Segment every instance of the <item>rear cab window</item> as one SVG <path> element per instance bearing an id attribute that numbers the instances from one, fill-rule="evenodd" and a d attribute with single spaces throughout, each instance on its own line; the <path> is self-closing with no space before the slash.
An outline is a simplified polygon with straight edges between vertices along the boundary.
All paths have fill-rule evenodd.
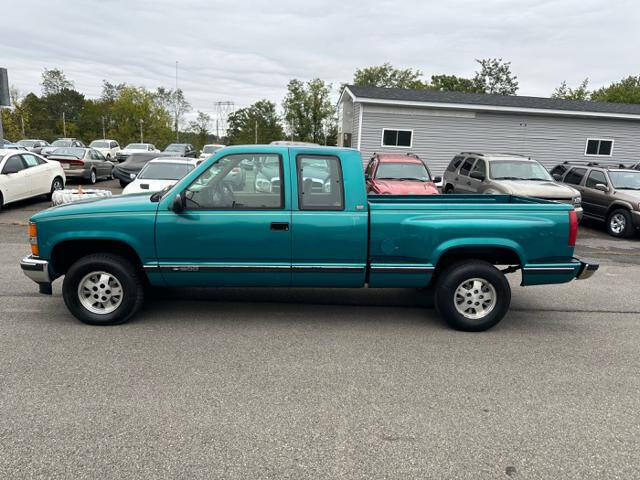
<path id="1" fill-rule="evenodd" d="M 341 163 L 338 157 L 334 156 L 307 154 L 297 154 L 296 163 L 299 210 L 344 210 L 345 206 L 342 171 Z"/>
<path id="2" fill-rule="evenodd" d="M 447 168 L 447 171 L 451 172 L 455 172 L 460 165 L 464 157 L 462 156 L 455 156 Z"/>

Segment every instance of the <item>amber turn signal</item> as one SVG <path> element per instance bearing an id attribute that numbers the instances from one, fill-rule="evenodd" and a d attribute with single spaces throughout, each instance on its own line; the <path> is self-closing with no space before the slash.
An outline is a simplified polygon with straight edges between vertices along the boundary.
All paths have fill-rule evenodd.
<path id="1" fill-rule="evenodd" d="M 31 245 L 31 249 L 32 255 L 37 256 L 39 256 L 39 250 L 37 240 L 37 231 L 36 224 L 34 223 L 29 223 L 28 230 L 30 243 Z"/>

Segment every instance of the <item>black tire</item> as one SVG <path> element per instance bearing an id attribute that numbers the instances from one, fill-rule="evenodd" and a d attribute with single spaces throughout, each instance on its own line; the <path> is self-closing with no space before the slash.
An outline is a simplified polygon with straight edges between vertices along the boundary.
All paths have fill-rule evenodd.
<path id="1" fill-rule="evenodd" d="M 444 187 L 443 192 L 445 194 L 450 194 L 454 193 L 454 187 L 450 184 L 448 184 Z"/>
<path id="2" fill-rule="evenodd" d="M 64 182 L 61 177 L 55 177 L 53 181 L 52 182 L 51 188 L 49 193 L 47 197 L 50 201 L 54 192 L 55 191 L 64 189 Z"/>
<path id="3" fill-rule="evenodd" d="M 3 201 L 3 197 L 1 191 L 0 194 L 0 212 L 2 209 L 4 204 Z"/>
<path id="4" fill-rule="evenodd" d="M 127 183 L 122 180 L 119 180 L 119 183 L 121 188 L 125 188 L 127 185 Z"/>
<path id="5" fill-rule="evenodd" d="M 81 258 L 72 265 L 65 276 L 62 289 L 64 301 L 71 313 L 82 322 L 91 325 L 117 325 L 127 322 L 142 306 L 144 299 L 144 282 L 141 274 L 135 266 L 128 259 L 114 254 L 104 253 L 102 254 L 94 254 Z M 113 311 L 106 313 L 96 313 L 89 310 L 82 302 L 78 291 L 80 282 L 92 272 L 105 272 L 116 279 L 120 284 L 122 293 L 119 305 Z"/>
<path id="6" fill-rule="evenodd" d="M 607 217 L 606 224 L 607 232 L 611 235 L 618 238 L 628 238 L 632 237 L 634 233 L 634 229 L 631 216 L 628 210 L 620 208 L 612 211 Z"/>
<path id="7" fill-rule="evenodd" d="M 89 179 L 88 179 L 90 184 L 93 185 L 97 182 L 97 176 L 96 171 L 92 169 L 90 172 Z"/>
<path id="8" fill-rule="evenodd" d="M 509 309 L 511 294 L 510 286 L 504 274 L 488 262 L 476 260 L 470 260 L 451 265 L 439 275 L 436 286 L 434 302 L 437 310 L 443 319 L 453 328 L 458 330 L 476 332 L 487 330 L 494 326 L 502 319 Z M 469 308 L 465 316 L 457 309 L 456 303 L 461 304 L 459 308 L 464 308 L 466 297 L 459 296 L 455 293 L 459 287 L 463 288 L 465 281 L 470 282 L 476 279 L 486 282 L 485 289 L 469 290 Z M 486 294 L 493 295 L 495 292 L 495 298 L 492 308 L 487 304 L 488 313 L 478 318 L 470 318 L 466 315 L 477 314 L 476 306 L 482 309 L 484 305 L 479 305 L 483 300 L 487 303 Z M 465 299 L 461 302 L 456 302 L 456 299 Z M 472 283 L 467 284 L 472 287 Z"/>

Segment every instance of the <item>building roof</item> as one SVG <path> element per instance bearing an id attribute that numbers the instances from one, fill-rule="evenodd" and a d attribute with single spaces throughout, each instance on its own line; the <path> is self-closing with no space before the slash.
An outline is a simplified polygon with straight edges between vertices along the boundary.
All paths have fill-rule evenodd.
<path id="1" fill-rule="evenodd" d="M 601 116 L 636 119 L 640 119 L 640 104 L 628 104 L 620 103 L 583 101 L 538 97 L 455 92 L 446 92 L 431 90 L 418 90 L 347 85 L 345 91 L 350 94 L 354 101 L 365 103 L 380 103 L 418 106 L 422 105 L 431 106 L 435 108 L 463 108 L 479 110 L 496 110 L 554 114 L 576 115 L 583 116 Z"/>

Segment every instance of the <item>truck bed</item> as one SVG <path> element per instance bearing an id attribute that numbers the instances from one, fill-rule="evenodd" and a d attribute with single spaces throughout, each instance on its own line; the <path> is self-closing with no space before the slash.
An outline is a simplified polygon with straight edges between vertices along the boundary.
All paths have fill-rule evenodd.
<path id="1" fill-rule="evenodd" d="M 466 249 L 482 249 L 494 256 L 497 264 L 522 266 L 523 272 L 523 284 L 547 283 L 550 279 L 558 283 L 571 280 L 580 266 L 572 260 L 573 249 L 568 243 L 571 205 L 546 200 L 507 195 L 481 195 L 466 195 L 399 196 L 381 195 L 368 196 L 370 224 L 369 241 L 370 274 L 368 283 L 372 286 L 386 286 L 390 284 L 410 286 L 419 285 L 431 276 L 442 259 L 455 251 L 458 255 Z M 545 272 L 551 276 L 544 277 L 540 272 Z"/>

